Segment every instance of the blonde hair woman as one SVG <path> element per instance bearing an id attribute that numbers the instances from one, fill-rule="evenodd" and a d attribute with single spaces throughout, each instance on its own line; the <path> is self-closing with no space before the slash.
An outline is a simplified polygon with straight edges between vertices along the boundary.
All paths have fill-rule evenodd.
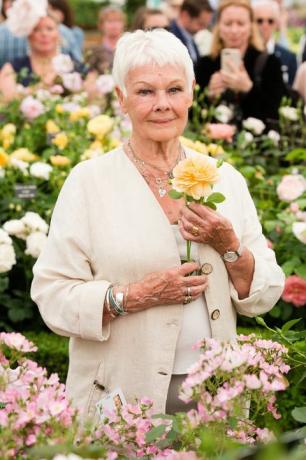
<path id="1" fill-rule="evenodd" d="M 196 68 L 196 79 L 202 90 L 208 86 L 209 100 L 220 98 L 225 103 L 234 105 L 237 120 L 251 116 L 261 119 L 268 123 L 278 119 L 278 110 L 282 96 L 285 92 L 282 76 L 280 63 L 276 57 L 262 52 L 263 46 L 254 19 L 250 0 L 221 0 L 217 13 L 217 21 L 213 33 L 212 47 L 210 55 L 201 58 Z M 238 51 L 239 62 L 230 59 L 226 62 L 227 68 L 222 67 L 221 55 L 224 48 L 230 48 Z"/>

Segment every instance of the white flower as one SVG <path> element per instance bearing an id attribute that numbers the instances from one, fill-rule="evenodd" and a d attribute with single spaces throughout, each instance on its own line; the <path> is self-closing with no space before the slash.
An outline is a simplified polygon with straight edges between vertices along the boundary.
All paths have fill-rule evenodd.
<path id="1" fill-rule="evenodd" d="M 81 107 L 80 105 L 74 102 L 66 102 L 62 104 L 63 111 L 64 110 L 66 112 L 72 113 L 80 109 Z"/>
<path id="2" fill-rule="evenodd" d="M 295 121 L 298 120 L 298 112 L 296 108 L 288 106 L 284 106 L 279 109 L 280 114 L 285 118 L 286 118 L 291 121 Z"/>
<path id="3" fill-rule="evenodd" d="M 47 238 L 46 234 L 38 231 L 32 233 L 27 237 L 26 242 L 26 247 L 25 254 L 30 255 L 34 258 L 38 258 L 46 242 Z"/>
<path id="4" fill-rule="evenodd" d="M 24 224 L 21 220 L 14 219 L 8 221 L 4 223 L 3 228 L 9 235 L 12 235 L 25 240 L 27 236 L 26 228 Z"/>
<path id="5" fill-rule="evenodd" d="M 35 95 L 37 99 L 41 101 L 45 101 L 49 99 L 50 99 L 51 95 L 49 91 L 45 89 L 40 88 L 36 90 Z"/>
<path id="6" fill-rule="evenodd" d="M 52 167 L 52 166 L 42 162 L 34 162 L 30 167 L 30 174 L 34 177 L 40 178 L 43 179 L 48 180 L 51 172 L 53 168 Z"/>
<path id="7" fill-rule="evenodd" d="M 295 222 L 294 224 L 293 222 L 292 229 L 293 233 L 298 240 L 305 244 L 306 244 L 306 222 Z"/>
<path id="8" fill-rule="evenodd" d="M 70 91 L 75 92 L 77 92 L 81 90 L 83 84 L 81 76 L 78 72 L 75 72 L 71 73 L 63 74 L 62 77 L 64 87 Z"/>
<path id="9" fill-rule="evenodd" d="M 278 145 L 278 144 L 280 140 L 280 135 L 277 131 L 273 130 L 270 130 L 267 135 L 270 140 L 276 145 Z"/>
<path id="10" fill-rule="evenodd" d="M 256 135 L 260 135 L 263 131 L 265 129 L 265 125 L 262 121 L 258 119 L 253 117 L 250 117 L 243 121 L 243 127 L 251 131 Z"/>
<path id="11" fill-rule="evenodd" d="M 0 228 L 0 245 L 5 244 L 5 245 L 12 244 L 12 240 L 8 234 L 8 232 Z"/>
<path id="12" fill-rule="evenodd" d="M 18 37 L 23 37 L 28 36 L 37 24 L 41 18 L 47 15 L 48 4 L 47 0 L 16 0 L 8 10 L 7 13 L 8 18 L 7 19 L 6 24 L 12 34 Z"/>
<path id="13" fill-rule="evenodd" d="M 290 175 L 284 175 L 281 180 L 277 187 L 277 192 L 279 199 L 283 201 L 290 202 L 295 200 L 306 191 L 306 182 L 305 178 L 301 175 L 297 174 L 292 174 Z"/>
<path id="14" fill-rule="evenodd" d="M 101 75 L 97 78 L 96 83 L 96 87 L 99 92 L 103 95 L 112 92 L 114 88 L 114 80 L 112 76 L 110 75 L 104 74 L 106 75 Z"/>
<path id="15" fill-rule="evenodd" d="M 241 147 L 244 148 L 251 143 L 254 139 L 254 138 L 253 134 L 247 131 L 243 131 L 243 139 L 241 143 Z"/>
<path id="16" fill-rule="evenodd" d="M 27 212 L 23 218 L 21 220 L 27 228 L 30 233 L 37 232 L 41 232 L 45 234 L 47 234 L 49 226 L 48 225 L 39 215 L 39 214 L 32 212 Z"/>
<path id="17" fill-rule="evenodd" d="M 28 175 L 28 163 L 21 160 L 19 160 L 15 158 L 11 158 L 10 165 L 11 163 L 11 166 L 16 168 L 23 172 L 24 175 Z"/>
<path id="18" fill-rule="evenodd" d="M 215 118 L 222 123 L 227 123 L 231 120 L 233 116 L 233 112 L 228 106 L 221 104 L 220 105 L 216 107 Z"/>
<path id="19" fill-rule="evenodd" d="M 27 96 L 22 102 L 20 106 L 21 111 L 27 120 L 31 121 L 36 118 L 42 114 L 43 114 L 45 110 L 43 104 L 37 99 L 31 96 Z"/>
<path id="20" fill-rule="evenodd" d="M 57 74 L 62 76 L 63 75 L 72 72 L 74 68 L 74 65 L 72 60 L 69 55 L 63 54 L 57 54 L 52 60 L 52 65 L 54 70 Z"/>
<path id="21" fill-rule="evenodd" d="M 0 179 L 3 179 L 5 176 L 5 169 L 1 167 L 0 168 Z"/>
<path id="22" fill-rule="evenodd" d="M 0 244 L 0 273 L 2 273 L 10 271 L 12 267 L 16 262 L 16 257 L 14 249 L 12 245 L 13 244 Z"/>

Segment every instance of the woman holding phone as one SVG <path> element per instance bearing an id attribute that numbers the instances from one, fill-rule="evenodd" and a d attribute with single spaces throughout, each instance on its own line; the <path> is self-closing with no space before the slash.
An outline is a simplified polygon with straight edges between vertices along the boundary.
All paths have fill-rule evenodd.
<path id="1" fill-rule="evenodd" d="M 210 101 L 218 99 L 233 106 L 238 124 L 241 120 L 251 116 L 262 120 L 269 125 L 274 124 L 278 117 L 278 110 L 282 96 L 286 93 L 282 78 L 281 65 L 277 58 L 264 52 L 253 17 L 250 0 L 221 0 L 217 12 L 217 21 L 213 33 L 212 47 L 210 55 L 201 58 L 196 68 L 196 79 L 201 89 L 208 87 L 208 97 Z"/>

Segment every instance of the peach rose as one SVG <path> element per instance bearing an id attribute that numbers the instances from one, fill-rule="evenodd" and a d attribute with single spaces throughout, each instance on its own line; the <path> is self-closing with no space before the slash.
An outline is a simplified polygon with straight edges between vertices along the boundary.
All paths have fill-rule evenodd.
<path id="1" fill-rule="evenodd" d="M 306 280 L 296 275 L 292 275 L 287 278 L 285 283 L 285 287 L 282 295 L 282 299 L 286 302 L 291 303 L 297 307 L 302 307 L 306 305 Z"/>
<path id="2" fill-rule="evenodd" d="M 61 167 L 62 166 L 66 166 L 70 164 L 71 163 L 70 159 L 62 155 L 54 155 L 50 157 L 50 162 L 53 166 L 57 166 Z"/>
<path id="3" fill-rule="evenodd" d="M 215 161 L 206 156 L 199 155 L 191 158 L 187 158 L 183 160 L 174 168 L 173 173 L 174 178 L 172 181 L 172 185 L 175 190 L 193 197 L 196 201 L 203 197 L 207 197 L 212 191 L 212 186 L 219 180 L 219 173 Z"/>
<path id="4" fill-rule="evenodd" d="M 302 175 L 296 174 L 291 175 L 284 175 L 282 179 L 277 188 L 277 192 L 279 199 L 283 201 L 290 202 L 296 199 L 303 194 L 306 189 L 306 181 Z"/>
<path id="5" fill-rule="evenodd" d="M 234 126 L 227 124 L 215 123 L 217 124 L 210 123 L 205 125 L 205 130 L 206 132 L 209 137 L 215 140 L 225 140 L 229 142 L 231 142 L 236 129 Z"/>

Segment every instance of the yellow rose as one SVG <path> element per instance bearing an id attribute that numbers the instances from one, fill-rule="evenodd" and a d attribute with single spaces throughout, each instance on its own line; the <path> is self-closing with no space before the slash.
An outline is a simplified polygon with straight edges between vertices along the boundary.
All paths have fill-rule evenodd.
<path id="1" fill-rule="evenodd" d="M 203 143 L 199 141 L 192 141 L 191 139 L 181 136 L 180 139 L 181 144 L 186 147 L 194 150 L 200 153 L 207 154 L 208 154 L 208 150 L 206 144 Z"/>
<path id="2" fill-rule="evenodd" d="M 184 193 L 192 197 L 196 200 L 198 200 L 203 197 L 207 197 L 212 191 L 212 186 L 219 180 L 219 172 L 213 160 L 206 156 L 202 156 L 198 156 L 184 159 L 174 168 L 173 173 L 174 178 L 172 181 L 172 185 L 175 190 L 179 192 Z"/>
<path id="3" fill-rule="evenodd" d="M 0 149 L 0 167 L 6 167 L 4 166 L 8 165 L 9 161 L 9 155 L 7 155 L 5 151 L 2 149 Z"/>
<path id="4" fill-rule="evenodd" d="M 51 134 L 55 134 L 59 132 L 60 130 L 60 129 L 57 125 L 53 120 L 48 120 L 46 124 L 46 129 L 47 133 Z"/>
<path id="5" fill-rule="evenodd" d="M 216 156 L 218 156 L 224 154 L 224 150 L 222 146 L 214 143 L 210 143 L 207 147 L 208 151 L 209 154 L 215 157 Z"/>
<path id="6" fill-rule="evenodd" d="M 116 138 L 113 138 L 113 136 L 110 140 L 109 145 L 109 149 L 111 150 L 117 148 L 118 146 L 122 144 L 122 142 Z"/>
<path id="7" fill-rule="evenodd" d="M 75 111 L 70 113 L 70 121 L 74 122 L 79 120 L 80 119 L 85 118 L 89 118 L 90 114 L 89 109 L 87 108 L 82 108 L 82 107 Z"/>
<path id="8" fill-rule="evenodd" d="M 10 123 L 8 123 L 2 128 L 1 132 L 1 136 L 3 137 L 10 136 L 14 136 L 16 133 L 16 126 L 14 124 Z"/>
<path id="9" fill-rule="evenodd" d="M 21 160 L 27 162 L 31 162 L 36 160 L 37 158 L 37 156 L 31 152 L 26 148 L 20 148 L 16 150 L 10 155 L 10 158 L 15 158 L 13 159 Z"/>
<path id="10" fill-rule="evenodd" d="M 52 140 L 52 144 L 56 145 L 60 150 L 62 150 L 67 146 L 69 139 L 68 141 L 68 136 L 63 132 L 59 132 Z"/>
<path id="11" fill-rule="evenodd" d="M 55 107 L 56 112 L 60 114 L 64 113 L 64 110 L 62 105 L 61 104 L 57 104 Z"/>
<path id="12" fill-rule="evenodd" d="M 59 166 L 57 167 L 65 166 L 69 165 L 71 162 L 72 161 L 68 158 L 62 155 L 54 155 L 50 157 L 50 161 L 53 166 Z"/>
<path id="13" fill-rule="evenodd" d="M 106 115 L 98 115 L 89 121 L 87 125 L 87 129 L 89 133 L 95 135 L 97 139 L 102 140 L 105 136 L 105 135 L 109 133 L 113 127 L 114 123 L 114 120 L 110 117 Z"/>

